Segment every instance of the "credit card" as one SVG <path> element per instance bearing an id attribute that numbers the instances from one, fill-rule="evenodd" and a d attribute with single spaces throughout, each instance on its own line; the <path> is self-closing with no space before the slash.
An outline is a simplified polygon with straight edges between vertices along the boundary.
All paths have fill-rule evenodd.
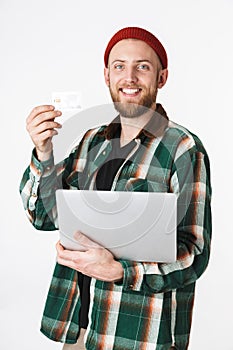
<path id="1" fill-rule="evenodd" d="M 67 111 L 73 111 L 80 110 L 81 108 L 81 93 L 78 91 L 63 91 L 61 92 L 52 92 L 52 103 L 55 107 L 56 110 Z"/>

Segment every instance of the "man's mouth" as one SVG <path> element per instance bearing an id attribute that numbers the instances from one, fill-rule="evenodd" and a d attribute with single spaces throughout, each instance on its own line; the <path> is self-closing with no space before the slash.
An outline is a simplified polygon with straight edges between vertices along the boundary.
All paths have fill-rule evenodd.
<path id="1" fill-rule="evenodd" d="M 120 91 L 125 95 L 132 96 L 136 96 L 141 90 L 140 88 L 120 88 Z"/>

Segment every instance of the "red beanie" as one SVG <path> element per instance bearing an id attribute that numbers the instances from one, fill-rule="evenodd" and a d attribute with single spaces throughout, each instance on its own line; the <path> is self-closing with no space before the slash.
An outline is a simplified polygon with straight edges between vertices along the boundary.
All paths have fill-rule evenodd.
<path id="1" fill-rule="evenodd" d="M 167 68 L 167 55 L 165 49 L 162 44 L 153 34 L 146 30 L 138 27 L 127 27 L 120 30 L 116 33 L 114 35 L 110 40 L 105 51 L 104 58 L 104 63 L 107 68 L 109 55 L 111 50 L 116 43 L 124 39 L 132 38 L 144 41 L 145 42 L 155 51 L 159 58 L 161 62 L 163 69 Z"/>

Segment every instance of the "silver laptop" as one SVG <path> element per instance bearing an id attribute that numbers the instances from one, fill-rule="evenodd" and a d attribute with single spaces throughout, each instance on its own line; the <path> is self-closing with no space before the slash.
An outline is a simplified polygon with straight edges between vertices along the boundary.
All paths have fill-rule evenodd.
<path id="1" fill-rule="evenodd" d="M 177 249 L 176 244 L 177 218 L 177 196 L 172 193 L 142 192 L 108 191 L 68 190 L 56 190 L 56 196 L 58 215 L 58 223 L 59 227 L 61 244 L 66 248 L 72 250 L 87 250 L 79 242 L 74 239 L 74 232 L 80 231 L 93 240 L 109 250 L 118 258 L 136 261 L 153 262 L 175 262 Z"/>

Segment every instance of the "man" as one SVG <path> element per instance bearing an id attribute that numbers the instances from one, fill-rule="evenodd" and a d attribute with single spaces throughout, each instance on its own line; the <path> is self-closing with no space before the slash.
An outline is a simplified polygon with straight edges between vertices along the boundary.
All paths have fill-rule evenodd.
<path id="1" fill-rule="evenodd" d="M 185 128 L 170 121 L 163 107 L 156 102 L 158 90 L 166 84 L 168 73 L 166 52 L 160 41 L 151 33 L 144 29 L 136 27 L 128 27 L 120 30 L 112 37 L 107 46 L 104 57 L 105 65 L 104 74 L 115 108 L 119 114 L 113 122 L 87 131 L 80 143 L 62 163 L 54 165 L 52 147 L 52 139 L 61 125 L 54 119 L 62 114 L 51 106 L 41 106 L 34 108 L 27 119 L 27 129 L 35 145 L 30 166 L 26 169 L 20 186 L 20 190 L 26 212 L 33 225 L 40 230 L 57 230 L 56 214 L 55 190 L 59 188 L 74 189 L 173 192 L 177 194 L 178 206 L 177 247 L 177 261 L 173 263 L 156 263 L 140 262 L 117 259 L 107 250 L 91 241 L 81 232 L 76 232 L 76 239 L 86 246 L 86 252 L 68 251 L 57 242 L 57 262 L 47 299 L 42 321 L 41 331 L 51 339 L 65 343 L 64 349 L 82 349 L 84 332 L 85 349 L 127 350 L 138 349 L 149 350 L 188 349 L 195 287 L 196 281 L 206 269 L 209 259 L 211 235 L 211 194 L 210 173 L 208 156 L 199 138 Z"/>

